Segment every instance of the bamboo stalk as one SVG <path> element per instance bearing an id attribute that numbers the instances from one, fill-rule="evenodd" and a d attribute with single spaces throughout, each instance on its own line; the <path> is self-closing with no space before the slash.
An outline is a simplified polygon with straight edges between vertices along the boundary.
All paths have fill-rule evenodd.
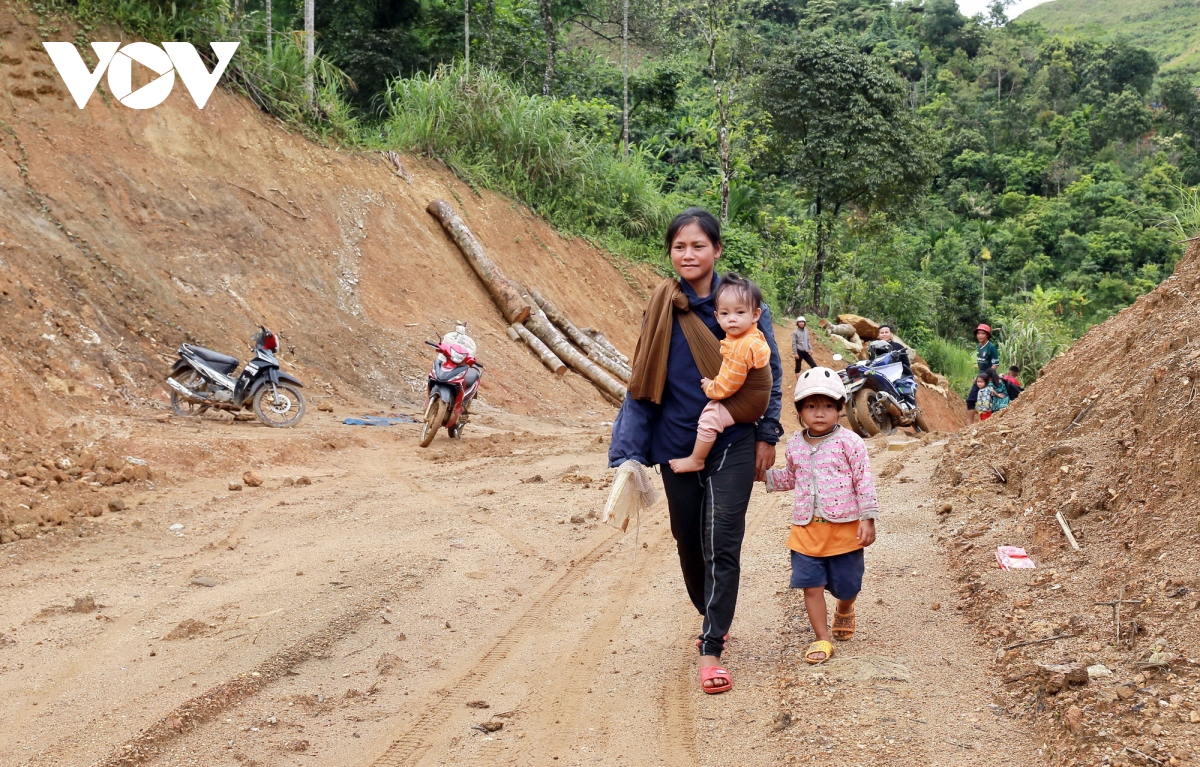
<path id="1" fill-rule="evenodd" d="M 523 340 L 548 369 L 558 376 L 564 375 L 567 368 L 560 358 L 544 343 L 540 339 L 533 335 L 525 325 L 513 323 L 509 329 L 516 334 L 519 339 Z"/>
<path id="2" fill-rule="evenodd" d="M 510 324 L 523 322 L 530 315 L 531 307 L 523 298 L 514 285 L 485 253 L 481 245 L 451 205 L 443 200 L 435 199 L 427 206 L 427 211 L 436 218 L 454 241 L 485 285 L 504 317 Z"/>

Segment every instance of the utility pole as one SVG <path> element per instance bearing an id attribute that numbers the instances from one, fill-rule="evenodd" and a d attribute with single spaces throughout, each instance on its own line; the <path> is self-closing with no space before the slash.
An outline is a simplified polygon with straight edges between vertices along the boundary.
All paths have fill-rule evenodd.
<path id="1" fill-rule="evenodd" d="M 622 115 L 623 121 L 622 139 L 623 155 L 628 158 L 629 150 L 629 89 L 628 85 L 629 77 L 628 41 L 629 31 L 629 0 L 623 0 L 622 39 L 622 63 L 623 97 Z"/>
<path id="2" fill-rule="evenodd" d="M 315 44 L 315 11 L 314 6 L 315 0 L 305 0 L 304 9 L 305 39 L 305 92 L 310 109 L 315 105 L 314 72 Z"/>
<path id="3" fill-rule="evenodd" d="M 464 0 L 464 34 L 465 56 L 465 67 L 467 76 L 469 77 L 470 71 L 470 0 Z"/>
<path id="4" fill-rule="evenodd" d="M 266 43 L 268 58 L 268 66 L 272 66 L 273 56 L 273 28 L 272 5 L 272 0 L 265 0 Z"/>

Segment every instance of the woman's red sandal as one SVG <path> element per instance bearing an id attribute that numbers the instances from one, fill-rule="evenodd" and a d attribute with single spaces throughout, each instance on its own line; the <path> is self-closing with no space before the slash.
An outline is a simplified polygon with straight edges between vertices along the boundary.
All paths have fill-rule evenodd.
<path id="1" fill-rule="evenodd" d="M 726 692 L 732 688 L 732 680 L 728 670 L 722 667 L 716 666 L 700 667 L 701 690 L 707 694 L 718 694 Z M 712 680 L 723 679 L 726 684 L 711 686 L 706 686 L 705 682 L 714 681 Z"/>

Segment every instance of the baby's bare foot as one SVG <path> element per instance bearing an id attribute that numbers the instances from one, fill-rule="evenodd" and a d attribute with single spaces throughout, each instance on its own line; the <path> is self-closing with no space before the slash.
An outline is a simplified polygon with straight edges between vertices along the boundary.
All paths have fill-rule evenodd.
<path id="1" fill-rule="evenodd" d="M 669 466 L 674 473 L 684 473 L 697 472 L 702 470 L 704 466 L 704 460 L 692 456 L 685 458 L 669 460 Z"/>

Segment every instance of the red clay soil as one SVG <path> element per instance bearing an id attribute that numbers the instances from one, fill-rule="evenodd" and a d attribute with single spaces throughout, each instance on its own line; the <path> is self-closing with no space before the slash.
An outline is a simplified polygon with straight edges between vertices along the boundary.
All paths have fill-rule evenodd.
<path id="1" fill-rule="evenodd" d="M 1200 538 L 1195 512 L 1200 466 L 1200 400 L 1196 397 L 1200 355 L 1200 248 L 1193 247 L 1166 281 L 1119 314 L 1091 330 L 1067 352 L 1049 364 L 1039 379 L 1004 413 L 951 439 L 938 473 L 946 545 L 960 559 L 964 604 L 996 647 L 998 670 L 1012 680 L 1005 707 L 1040 723 L 1062 764 L 1152 764 L 1189 764 L 1200 741 L 1198 701 L 1200 620 Z M 1034 665 L 1069 662 L 1106 666 L 1085 685 L 1065 685 Z M 993 549 L 1004 544 L 1025 547 L 1038 569 L 1006 572 L 998 571 Z M 1061 512 L 1081 547 L 1073 551 L 1055 515 Z M 1013 644 L 1063 637 L 1007 650 Z M 1126 599 L 1117 615 L 1110 602 Z"/>
<path id="2" fill-rule="evenodd" d="M 467 322 L 488 365 L 481 398 L 490 405 L 518 411 L 609 408 L 591 385 L 574 375 L 551 377 L 522 345 L 513 343 L 479 280 L 425 207 L 437 197 L 450 200 L 501 267 L 554 300 L 580 325 L 594 325 L 625 351 L 631 352 L 647 286 L 655 281 L 649 270 L 618 262 L 584 241 L 564 239 L 524 208 L 496 194 L 474 192 L 439 164 L 403 158 L 414 179 L 406 184 L 379 156 L 327 148 L 283 129 L 244 98 L 219 89 L 201 112 L 181 87 L 160 108 L 131 110 L 98 93 L 82 111 L 68 95 L 40 44 L 36 16 L 1 10 L 0 201 L 0 428 L 23 432 L 48 429 L 98 406 L 162 402 L 161 376 L 179 343 L 188 339 L 241 355 L 260 322 L 282 335 L 285 365 L 319 392 L 366 396 L 375 402 L 409 404 L 417 399 L 430 357 L 423 341 L 448 331 L 456 318 Z"/>

